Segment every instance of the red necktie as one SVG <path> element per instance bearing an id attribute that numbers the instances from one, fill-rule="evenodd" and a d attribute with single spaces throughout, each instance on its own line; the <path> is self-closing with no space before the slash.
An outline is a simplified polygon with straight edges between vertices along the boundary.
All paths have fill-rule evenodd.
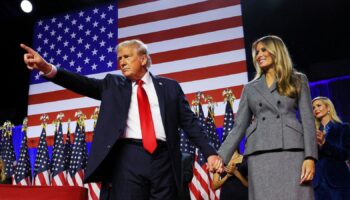
<path id="1" fill-rule="evenodd" d="M 145 90 L 142 86 L 144 82 L 142 80 L 138 80 L 137 83 L 138 84 L 137 95 L 138 104 L 140 120 L 142 136 L 143 148 L 144 146 L 145 150 L 152 154 L 155 150 L 157 146 L 156 138 L 155 133 L 154 126 L 151 113 L 150 106 L 147 94 L 146 94 Z"/>

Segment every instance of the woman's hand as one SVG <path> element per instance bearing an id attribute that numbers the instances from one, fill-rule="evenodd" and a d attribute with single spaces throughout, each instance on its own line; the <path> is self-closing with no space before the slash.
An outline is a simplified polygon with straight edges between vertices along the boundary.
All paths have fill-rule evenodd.
<path id="1" fill-rule="evenodd" d="M 226 166 L 225 169 L 225 170 L 229 176 L 230 176 L 234 175 L 235 169 L 236 171 L 236 167 L 235 163 L 232 162 L 232 163 Z"/>
<path id="2" fill-rule="evenodd" d="M 321 131 L 317 130 L 316 137 L 317 135 L 317 144 L 322 147 L 325 142 L 325 133 L 324 133 Z"/>
<path id="3" fill-rule="evenodd" d="M 301 177 L 300 184 L 306 183 L 312 180 L 314 176 L 315 172 L 315 161 L 311 159 L 305 159 L 302 165 Z"/>

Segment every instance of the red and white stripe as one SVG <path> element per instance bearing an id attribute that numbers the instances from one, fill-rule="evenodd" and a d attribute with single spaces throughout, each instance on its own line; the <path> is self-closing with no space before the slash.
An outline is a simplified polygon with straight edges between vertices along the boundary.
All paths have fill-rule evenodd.
<path id="1" fill-rule="evenodd" d="M 84 177 L 84 170 L 80 170 L 76 172 L 73 177 L 72 177 L 69 172 L 67 176 L 67 181 L 70 186 L 79 186 L 83 187 L 84 185 L 83 181 Z"/>
<path id="2" fill-rule="evenodd" d="M 191 182 L 189 185 L 190 192 L 190 196 L 192 200 L 219 200 L 220 196 L 220 189 L 216 190 L 212 189 L 211 185 L 213 178 L 213 174 L 208 171 L 206 164 L 201 166 L 197 161 L 198 153 L 198 149 L 196 149 L 195 160 L 193 170 L 193 177 Z"/>
<path id="3" fill-rule="evenodd" d="M 16 183 L 15 179 L 13 177 L 12 181 L 13 179 L 12 184 L 12 185 L 27 186 L 31 186 L 31 182 L 30 177 L 27 177 L 23 179 L 22 180 Z"/>
<path id="4" fill-rule="evenodd" d="M 51 185 L 54 186 L 64 186 L 68 185 L 67 181 L 67 177 L 66 173 L 67 175 L 66 171 L 63 171 L 57 174 L 57 175 L 52 177 L 51 181 Z"/>
<path id="5" fill-rule="evenodd" d="M 49 171 L 46 170 L 46 171 L 40 173 L 35 176 L 34 181 L 34 185 L 37 186 L 50 186 L 50 175 Z"/>

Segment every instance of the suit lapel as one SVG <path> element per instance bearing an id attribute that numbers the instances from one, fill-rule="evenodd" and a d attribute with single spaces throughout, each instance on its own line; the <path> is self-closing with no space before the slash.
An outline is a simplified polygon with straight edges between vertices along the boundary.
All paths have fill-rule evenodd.
<path id="1" fill-rule="evenodd" d="M 278 107 L 277 109 L 276 101 L 273 94 L 271 93 L 276 89 L 276 85 L 275 81 L 271 86 L 272 87 L 268 88 L 266 83 L 265 76 L 266 75 L 262 75 L 253 85 L 261 96 L 263 96 L 266 101 L 267 102 L 277 111 L 279 111 Z"/>
<path id="2" fill-rule="evenodd" d="M 150 73 L 155 89 L 158 99 L 159 103 L 160 111 L 162 119 L 164 125 L 165 127 L 165 89 L 163 84 L 164 84 L 158 77 L 154 76 Z"/>
<path id="3" fill-rule="evenodd" d="M 126 109 L 124 113 L 128 113 L 130 105 L 131 100 L 132 88 L 132 82 L 128 79 L 124 77 L 124 80 L 120 82 L 119 87 L 121 87 L 121 94 L 115 93 L 114 93 L 116 98 L 119 99 L 121 99 L 122 97 L 123 106 L 121 107 Z"/>

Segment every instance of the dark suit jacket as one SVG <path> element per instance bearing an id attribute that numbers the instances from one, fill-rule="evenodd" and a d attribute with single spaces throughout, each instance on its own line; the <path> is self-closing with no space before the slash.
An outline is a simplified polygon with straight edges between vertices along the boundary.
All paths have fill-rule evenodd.
<path id="1" fill-rule="evenodd" d="M 316 188 L 320 183 L 323 177 L 331 187 L 340 188 L 348 187 L 350 190 L 350 172 L 345 162 L 346 160 L 350 159 L 350 125 L 346 123 L 333 123 L 326 136 L 326 141 L 324 145 L 319 149 L 319 159 L 316 165 L 316 171 L 315 176 L 313 180 L 313 186 Z"/>
<path id="2" fill-rule="evenodd" d="M 94 134 L 91 150 L 85 174 L 85 182 L 106 181 L 111 176 L 110 161 L 117 158 L 113 157 L 113 153 L 112 148 L 123 133 L 125 128 L 131 99 L 132 87 L 132 82 L 123 76 L 109 74 L 103 79 L 96 79 L 87 77 L 61 69 L 58 69 L 56 76 L 51 80 L 55 83 L 80 94 L 96 99 L 101 100 L 100 111 Z M 180 136 L 178 133 L 178 126 L 187 132 L 191 141 L 199 147 L 206 156 L 212 155 L 216 154 L 215 150 L 210 146 L 208 140 L 205 136 L 205 131 L 201 127 L 197 119 L 191 109 L 179 84 L 173 80 L 151 75 L 158 98 L 161 115 L 165 131 L 167 143 L 173 171 L 176 178 L 176 185 L 180 188 L 181 159 L 180 148 Z"/>

